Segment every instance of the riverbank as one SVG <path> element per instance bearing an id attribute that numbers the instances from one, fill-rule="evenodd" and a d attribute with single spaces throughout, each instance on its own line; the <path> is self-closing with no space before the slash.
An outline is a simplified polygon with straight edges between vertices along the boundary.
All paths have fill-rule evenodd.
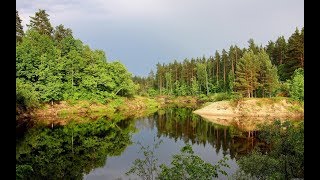
<path id="1" fill-rule="evenodd" d="M 212 103 L 198 110 L 194 111 L 194 113 L 201 115 L 224 116 L 229 116 L 234 117 L 238 116 L 251 117 L 292 117 L 303 116 L 304 111 L 303 104 L 297 101 L 292 100 L 288 98 L 245 98 L 240 100 L 228 101 L 220 101 Z"/>
<path id="2" fill-rule="evenodd" d="M 304 118 L 304 110 L 303 103 L 298 101 L 293 100 L 288 98 L 280 97 L 274 98 L 244 98 L 239 100 L 225 101 L 214 102 L 208 104 L 204 107 L 193 112 L 201 116 L 207 120 L 218 124 L 227 125 L 231 125 L 247 130 L 251 130 L 255 129 L 257 124 L 274 121 L 275 119 L 284 120 L 300 120 Z"/>
<path id="3" fill-rule="evenodd" d="M 139 96 L 135 96 L 131 98 L 121 97 L 114 99 L 110 100 L 105 104 L 95 101 L 61 101 L 52 105 L 49 103 L 41 105 L 40 107 L 24 113 L 17 113 L 21 117 L 17 117 L 17 119 L 26 119 L 26 117 L 33 120 L 37 122 L 48 124 L 58 124 L 63 125 L 67 123 L 71 120 L 81 122 L 91 121 L 103 116 L 105 116 L 110 119 L 122 119 L 144 117 L 149 115 L 153 113 L 162 108 L 175 106 L 178 107 L 198 107 L 199 100 L 195 97 L 190 96 L 182 97 L 167 96 L 145 97 Z"/>

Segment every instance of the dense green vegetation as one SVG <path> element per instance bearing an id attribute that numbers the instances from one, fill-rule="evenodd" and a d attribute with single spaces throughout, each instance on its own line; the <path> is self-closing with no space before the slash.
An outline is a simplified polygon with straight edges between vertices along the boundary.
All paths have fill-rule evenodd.
<path id="1" fill-rule="evenodd" d="M 141 147 L 142 152 L 144 159 L 136 159 L 128 172 L 126 172 L 126 175 L 130 175 L 133 174 L 138 175 L 141 179 L 148 180 L 158 179 L 163 180 L 178 180 L 183 179 L 187 180 L 200 179 L 207 179 L 218 178 L 220 173 L 224 175 L 228 174 L 221 167 L 230 167 L 226 163 L 227 157 L 222 158 L 224 159 L 219 160 L 217 164 L 213 165 L 206 162 L 198 156 L 194 154 L 194 152 L 190 144 L 188 144 L 181 148 L 180 153 L 172 155 L 172 160 L 169 167 L 165 164 L 158 165 L 158 160 L 155 155 L 155 150 L 158 148 L 162 141 L 156 142 L 154 138 L 154 143 L 152 147 L 148 146 L 144 146 L 138 142 Z"/>
<path id="2" fill-rule="evenodd" d="M 303 121 L 296 124 L 288 121 L 286 122 L 275 121 L 272 125 L 263 125 L 261 128 L 259 137 L 268 143 L 270 147 L 270 151 L 267 153 L 262 153 L 258 148 L 251 153 L 245 156 L 240 158 L 238 162 L 241 170 L 250 176 L 256 177 L 260 179 L 285 179 L 300 178 L 304 178 L 304 123 Z"/>
<path id="3" fill-rule="evenodd" d="M 193 58 L 166 64 L 157 63 L 155 74 L 152 70 L 147 77 L 133 77 L 120 61 L 108 62 L 103 50 L 94 50 L 74 37 L 71 29 L 59 25 L 53 28 L 48 15 L 45 10 L 40 9 L 31 19 L 25 32 L 17 10 L 16 13 L 16 104 L 18 111 L 36 108 L 43 103 L 53 103 L 65 100 L 69 103 L 74 101 L 75 108 L 64 109 L 59 115 L 82 108 L 91 112 L 95 111 L 112 115 L 115 121 L 109 121 L 104 118 L 82 124 L 74 123 L 50 128 L 40 125 L 27 131 L 21 138 L 17 138 L 16 157 L 16 179 L 82 179 L 84 173 L 88 173 L 94 168 L 104 166 L 107 157 L 121 154 L 131 141 L 130 132 L 134 131 L 133 124 L 128 121 L 120 121 L 125 116 L 118 111 L 125 112 L 130 115 L 147 106 L 152 108 L 153 113 L 158 106 L 155 100 L 136 99 L 137 108 L 121 97 L 131 97 L 137 94 L 149 96 L 163 95 L 186 96 L 195 96 L 204 101 L 217 101 L 227 99 L 236 99 L 240 97 L 261 97 L 286 96 L 304 102 L 304 28 L 295 31 L 287 40 L 282 36 L 274 42 L 270 40 L 265 47 L 256 45 L 253 39 L 250 39 L 248 48 L 241 48 L 232 44 L 227 52 L 224 48 L 220 54 L 217 50 L 214 56 Z M 192 113 L 191 109 L 175 108 L 168 111 L 161 110 L 149 119 L 156 118 L 155 124 L 159 134 L 165 137 L 180 138 L 199 144 L 210 143 L 218 152 L 222 149 L 223 155 L 230 154 L 231 159 L 240 158 L 239 165 L 243 176 L 264 179 L 304 178 L 304 131 L 303 122 L 296 126 L 290 122 L 281 123 L 277 121 L 272 125 L 262 126 L 258 137 L 269 144 L 269 150 L 254 150 L 250 155 L 242 157 L 244 150 L 250 150 L 254 147 L 233 127 L 226 127 L 207 122 L 203 123 L 199 117 Z M 158 178 L 163 179 L 196 179 L 218 177 L 219 167 L 226 166 L 222 160 L 218 165 L 207 164 L 195 154 L 189 145 L 182 149 L 180 154 L 174 155 L 170 166 L 162 165 Z M 109 103 L 107 107 L 91 107 L 94 102 Z M 134 165 L 142 167 L 148 161 L 140 160 Z M 145 156 L 154 156 L 147 149 Z M 77 100 L 88 100 L 91 102 L 81 103 Z M 153 165 L 150 172 L 157 170 Z M 143 172 L 146 168 L 136 169 Z M 131 173 L 138 172 L 132 169 Z"/>
<path id="4" fill-rule="evenodd" d="M 231 45 L 228 51 L 223 49 L 220 54 L 217 50 L 214 56 L 193 58 L 180 61 L 175 60 L 171 63 L 165 64 L 158 63 L 156 66 L 156 72 L 151 71 L 147 77 L 133 77 L 134 82 L 138 83 L 143 88 L 139 89 L 138 93 L 151 96 L 158 95 L 174 95 L 178 96 L 193 95 L 198 95 L 202 94 L 209 95 L 215 93 L 231 93 L 235 92 L 247 97 L 267 97 L 280 95 L 285 96 L 287 95 L 296 96 L 288 93 L 289 90 L 285 88 L 287 81 L 291 81 L 295 71 L 299 68 L 304 69 L 304 27 L 300 30 L 297 29 L 287 40 L 282 36 L 278 38 L 275 42 L 269 41 L 265 47 L 259 46 L 251 39 L 248 41 L 249 45 L 247 48 L 240 48 L 236 45 Z M 292 86 L 300 86 L 303 81 L 303 75 L 299 80 L 300 83 L 293 83 Z"/>
<path id="5" fill-rule="evenodd" d="M 102 50 L 93 50 L 88 46 L 83 44 L 79 39 L 75 39 L 72 34 L 72 30 L 61 25 L 57 26 L 54 30 L 49 20 L 49 15 L 43 10 L 39 10 L 31 19 L 26 32 L 23 31 L 18 12 L 16 12 L 16 64 L 17 104 L 29 107 L 36 105 L 39 102 L 52 102 L 71 99 L 80 100 L 97 100 L 103 102 L 108 98 L 112 98 L 118 96 L 132 96 L 135 92 L 136 87 L 131 79 L 131 75 L 127 70 L 123 64 L 118 61 L 114 62 L 107 62 L 105 54 Z"/>
<path id="6" fill-rule="evenodd" d="M 64 126 L 56 126 L 52 129 L 45 126 L 42 126 L 30 129 L 23 138 L 18 140 L 16 146 L 16 179 L 83 179 L 84 173 L 88 173 L 95 168 L 104 166 L 106 162 L 107 157 L 112 156 L 117 156 L 121 154 L 131 142 L 131 137 L 129 133 L 135 130 L 133 124 L 125 120 L 112 121 L 102 118 L 93 122 L 80 124 L 74 123 L 70 123 Z"/>

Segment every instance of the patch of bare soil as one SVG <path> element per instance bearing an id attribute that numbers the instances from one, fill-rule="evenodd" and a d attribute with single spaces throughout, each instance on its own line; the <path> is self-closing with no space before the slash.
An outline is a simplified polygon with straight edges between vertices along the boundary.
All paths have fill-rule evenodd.
<path id="1" fill-rule="evenodd" d="M 304 115 L 304 110 L 302 105 L 298 102 L 290 101 L 284 98 L 283 99 L 255 98 L 250 99 L 244 99 L 237 102 L 223 101 L 216 102 L 212 103 L 207 106 L 197 110 L 193 112 L 199 115 L 209 121 L 219 124 L 229 126 L 227 125 L 232 125 L 245 130 L 254 130 L 257 124 L 264 123 L 268 123 L 274 121 L 275 119 L 284 120 L 299 120 L 303 119 Z"/>

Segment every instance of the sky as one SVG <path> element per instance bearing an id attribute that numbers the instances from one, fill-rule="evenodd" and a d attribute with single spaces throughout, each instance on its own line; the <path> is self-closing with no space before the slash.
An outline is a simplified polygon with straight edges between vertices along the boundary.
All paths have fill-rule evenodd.
<path id="1" fill-rule="evenodd" d="M 156 63 L 168 63 L 174 60 L 182 61 L 186 58 L 208 56 L 213 56 L 216 50 L 229 49 L 230 45 L 236 45 L 242 48 L 248 46 L 248 39 L 253 38 L 258 45 L 266 45 L 270 39 L 274 41 L 282 35 L 287 39 L 298 27 L 299 31 L 304 25 L 304 0 L 298 0 L 16 0 L 16 8 L 26 31 L 30 18 L 40 9 L 45 9 L 49 16 L 51 24 L 55 27 L 61 24 L 68 28 L 72 29 L 74 37 L 79 39 L 92 48 L 104 50 L 108 61 L 121 61 L 133 75 L 147 76 L 151 69 L 155 70 Z"/>

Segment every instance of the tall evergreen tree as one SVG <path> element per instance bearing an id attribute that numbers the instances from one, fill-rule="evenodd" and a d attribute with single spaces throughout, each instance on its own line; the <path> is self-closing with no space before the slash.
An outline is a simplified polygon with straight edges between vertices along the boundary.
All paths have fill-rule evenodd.
<path id="1" fill-rule="evenodd" d="M 256 57 L 253 51 L 249 49 L 249 51 L 244 53 L 243 57 L 239 59 L 236 71 L 237 76 L 234 84 L 237 91 L 242 92 L 242 93 L 247 95 L 247 97 L 253 97 L 253 91 L 257 89 L 258 85 L 258 75 L 257 71 L 258 67 L 258 62 Z"/>
<path id="2" fill-rule="evenodd" d="M 249 45 L 249 49 L 253 51 L 254 54 L 257 54 L 259 51 L 259 47 L 257 46 L 252 38 L 251 37 L 248 41 Z"/>
<path id="3" fill-rule="evenodd" d="M 226 85 L 226 76 L 227 68 L 226 70 L 227 66 L 228 56 L 226 51 L 225 50 L 225 49 L 222 50 L 222 54 L 223 68 L 223 75 L 224 89 Z"/>
<path id="4" fill-rule="evenodd" d="M 49 19 L 49 15 L 47 14 L 45 10 L 39 9 L 39 11 L 35 13 L 35 16 L 33 17 L 30 16 L 30 24 L 27 25 L 29 28 L 34 29 L 40 33 L 41 34 L 45 34 L 49 36 L 51 36 L 53 32 L 53 28 L 51 24 Z"/>
<path id="5" fill-rule="evenodd" d="M 296 69 L 305 67 L 304 66 L 304 39 L 303 34 L 302 36 L 297 28 L 296 31 L 289 37 L 288 42 L 287 49 L 287 53 L 284 64 L 279 66 L 279 73 L 282 81 L 284 81 L 290 78 L 293 74 Z"/>
<path id="6" fill-rule="evenodd" d="M 219 69 L 220 59 L 220 55 L 218 51 L 216 51 L 215 54 L 215 59 L 214 57 L 216 64 L 216 78 L 217 86 L 219 83 L 219 71 L 220 73 Z"/>
<path id="7" fill-rule="evenodd" d="M 53 36 L 55 40 L 55 41 L 59 42 L 63 39 L 69 36 L 73 37 L 72 36 L 72 30 L 68 28 L 66 28 L 61 24 L 55 28 Z"/>
<path id="8" fill-rule="evenodd" d="M 262 97 L 265 97 L 268 93 L 270 97 L 271 95 L 271 93 L 277 88 L 278 84 L 278 79 L 277 70 L 275 66 L 273 65 L 272 64 L 270 59 L 267 53 L 263 50 L 264 51 L 259 52 L 257 56 L 257 60 L 258 60 L 260 66 L 258 74 L 259 74 L 258 80 L 259 82 L 260 88 L 262 92 Z"/>
<path id="9" fill-rule="evenodd" d="M 16 12 L 16 43 L 21 42 L 22 42 L 22 38 L 24 35 L 23 27 L 21 23 L 22 21 L 19 16 L 17 9 Z"/>

